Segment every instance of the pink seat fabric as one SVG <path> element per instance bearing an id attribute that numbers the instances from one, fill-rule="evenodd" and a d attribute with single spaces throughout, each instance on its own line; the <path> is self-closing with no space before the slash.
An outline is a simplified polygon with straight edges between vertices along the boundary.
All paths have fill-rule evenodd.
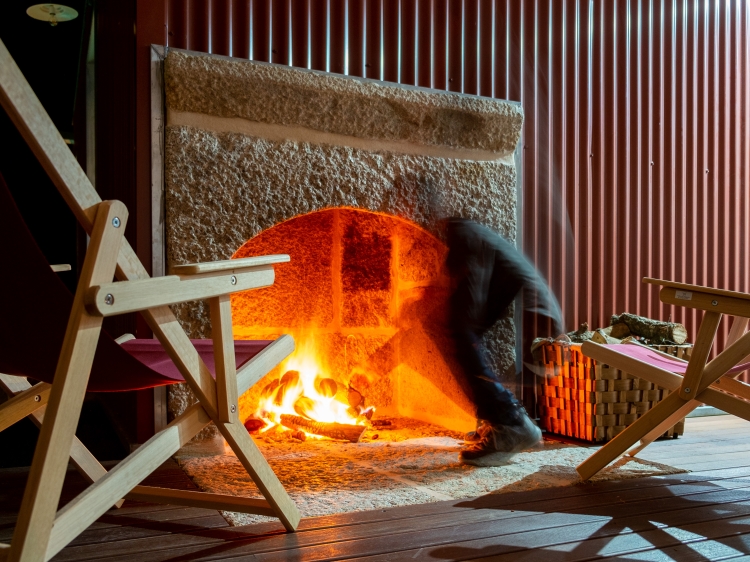
<path id="1" fill-rule="evenodd" d="M 74 297 L 50 267 L 27 227 L 4 180 L 0 174 L 0 263 L 13 265 L 0 276 L 0 373 L 23 376 L 52 384 Z M 184 379 L 157 340 L 132 340 L 120 346 L 102 329 L 87 388 L 91 392 L 111 392 L 143 389 L 180 382 Z M 267 346 L 271 341 L 235 341 L 236 362 L 239 367 Z M 209 369 L 214 372 L 212 340 L 193 340 L 199 353 Z"/>
<path id="2" fill-rule="evenodd" d="M 152 370 L 173 382 L 183 382 L 184 378 L 167 354 L 158 340 L 152 339 L 135 339 L 122 344 L 121 347 L 140 362 Z M 235 348 L 235 358 L 238 369 L 268 345 L 272 341 L 260 340 L 247 341 L 237 340 L 234 342 Z M 191 340 L 208 369 L 215 375 L 215 367 L 212 340 Z"/>
<path id="3" fill-rule="evenodd" d="M 656 367 L 679 374 L 686 373 L 687 363 L 676 359 L 670 359 L 649 348 L 640 345 L 630 344 L 608 344 L 605 347 Z M 727 374 L 737 374 L 750 369 L 750 362 L 735 366 Z"/>

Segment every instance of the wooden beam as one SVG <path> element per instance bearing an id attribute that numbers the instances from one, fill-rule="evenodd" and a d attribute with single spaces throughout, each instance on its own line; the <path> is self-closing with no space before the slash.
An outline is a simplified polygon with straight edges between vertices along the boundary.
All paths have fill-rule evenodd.
<path id="1" fill-rule="evenodd" d="M 40 383 L 33 387 L 26 382 L 27 387 L 24 391 L 12 392 L 4 383 L 5 378 L 21 378 L 10 375 L 0 374 L 0 387 L 12 396 L 8 401 L 0 405 L 0 431 L 4 430 L 32 413 L 45 405 L 48 401 L 51 388 L 51 385 L 44 383 Z"/>
<path id="2" fill-rule="evenodd" d="M 202 429 L 212 421 L 200 404 L 194 404 L 172 422 L 161 432 L 150 439 L 111 470 L 102 478 L 88 488 L 59 511 L 56 517 L 44 559 L 49 560 L 107 510 L 118 499 L 126 495 L 146 477 L 159 467 Z"/>
<path id="3" fill-rule="evenodd" d="M 53 272 L 62 272 L 71 271 L 71 267 L 70 264 L 54 264 L 50 266 Z"/>
<path id="4" fill-rule="evenodd" d="M 750 351 L 750 332 L 745 334 L 726 348 L 710 362 L 706 366 L 701 379 L 696 390 L 700 392 L 716 381 L 744 359 Z"/>
<path id="5" fill-rule="evenodd" d="M 728 296 L 706 291 L 684 291 L 677 289 L 667 287 L 660 290 L 660 300 L 667 304 L 733 316 L 739 316 L 746 317 L 750 316 L 750 295 L 746 297 L 740 296 Z M 744 295 L 742 292 L 737 295 Z"/>
<path id="6" fill-rule="evenodd" d="M 236 423 L 226 423 L 215 421 L 217 427 L 237 455 L 237 457 L 269 503 L 273 509 L 274 513 L 289 532 L 295 530 L 301 517 L 299 510 L 291 499 L 264 457 L 242 424 Z"/>
<path id="7" fill-rule="evenodd" d="M 71 460 L 78 471 L 89 483 L 95 482 L 107 473 L 107 471 L 81 442 L 77 437 L 74 437 L 70 453 Z M 21 393 L 31 388 L 36 389 L 43 383 L 32 387 L 24 377 L 0 374 L 0 388 L 11 394 L 17 393 Z M 28 416 L 37 427 L 41 427 L 43 422 L 46 406 L 42 406 L 33 412 Z M 122 504 L 122 499 L 115 503 L 115 507 L 120 507 Z"/>
<path id="8" fill-rule="evenodd" d="M 750 294 L 741 292 L 718 289 L 702 286 L 652 278 L 644 277 L 641 282 L 689 292 L 696 292 L 705 293 L 710 295 L 723 296 L 747 300 L 750 300 Z M 683 295 L 682 301 L 689 300 L 687 295 Z"/>
<path id="9" fill-rule="evenodd" d="M 750 319 L 741 317 L 734 317 L 730 330 L 727 337 L 726 345 L 728 346 L 732 344 L 742 336 L 747 330 L 748 324 L 750 321 Z"/>
<path id="10" fill-rule="evenodd" d="M 728 394 L 716 390 L 712 388 L 708 388 L 698 396 L 698 400 L 734 416 L 750 421 L 750 403 Z"/>
<path id="11" fill-rule="evenodd" d="M 207 299 L 230 293 L 273 285 L 275 273 L 272 266 L 260 266 L 255 269 L 242 272 L 213 274 L 209 276 L 193 277 L 170 276 L 102 284 L 91 288 L 86 296 L 86 306 L 90 314 L 108 317 L 187 301 Z"/>
<path id="12" fill-rule="evenodd" d="M 701 401 L 691 400 L 679 408 L 653 429 L 641 438 L 640 443 L 635 447 L 627 451 L 627 455 L 633 457 L 654 441 L 663 435 L 670 428 L 683 419 L 693 410 L 701 405 Z"/>
<path id="13" fill-rule="evenodd" d="M 295 349 L 295 341 L 290 335 L 282 335 L 271 343 L 237 370 L 237 383 L 239 396 L 243 394 L 253 386 L 284 359 L 290 355 Z"/>
<path id="14" fill-rule="evenodd" d="M 716 334 L 721 317 L 721 313 L 710 311 L 706 311 L 703 317 L 699 330 L 681 386 L 679 390 L 679 394 L 682 399 L 687 401 L 693 399 L 699 393 L 699 386 L 704 373 L 708 356 L 713 345 Z"/>
<path id="15" fill-rule="evenodd" d="M 641 417 L 616 436 L 604 446 L 576 468 L 583 481 L 587 480 L 623 454 L 634 444 L 664 422 L 668 417 L 686 403 L 677 392 L 672 392 Z"/>
<path id="16" fill-rule="evenodd" d="M 9 558 L 13 562 L 34 562 L 44 559 L 53 524 L 71 449 L 101 328 L 102 318 L 87 315 L 82 302 L 87 288 L 112 278 L 120 244 L 123 239 L 128 212 L 124 205 L 116 200 L 99 204 L 86 258 L 75 296 L 48 403 L 44 424 L 42 425 L 15 530 Z M 119 496 L 108 501 L 107 508 L 119 500 Z"/>
<path id="17" fill-rule="evenodd" d="M 74 536 L 84 530 L 108 509 L 108 503 L 123 496 L 130 491 L 162 463 L 212 421 L 199 402 L 193 405 L 171 423 L 160 433 L 154 436 L 109 472 L 103 478 L 65 506 L 58 514 L 51 534 L 46 560 L 55 555 L 67 544 L 67 536 Z M 281 336 L 249 361 L 238 373 L 238 387 L 242 394 L 293 351 L 295 341 L 289 336 Z M 244 431 L 253 448 L 257 448 L 241 424 L 228 424 L 238 426 Z M 140 458 L 146 458 L 147 466 Z M 276 511 L 271 516 L 277 516 Z"/>
<path id="18" fill-rule="evenodd" d="M 228 423 L 239 423 L 239 407 L 234 344 L 232 330 L 232 316 L 230 295 L 224 294 L 209 300 L 212 329 L 212 336 L 215 365 L 219 420 Z"/>
<path id="19" fill-rule="evenodd" d="M 290 256 L 285 254 L 279 254 L 275 255 L 255 256 L 243 258 L 201 263 L 195 263 L 172 266 L 170 269 L 170 274 L 183 276 L 190 275 L 221 272 L 227 273 L 232 272 L 240 272 L 245 269 L 274 264 L 285 263 L 290 261 Z"/>
<path id="20" fill-rule="evenodd" d="M 275 512 L 266 500 L 193 491 L 168 489 L 144 486 L 137 486 L 125 497 L 129 500 L 178 505 L 190 507 L 221 510 L 275 517 Z"/>

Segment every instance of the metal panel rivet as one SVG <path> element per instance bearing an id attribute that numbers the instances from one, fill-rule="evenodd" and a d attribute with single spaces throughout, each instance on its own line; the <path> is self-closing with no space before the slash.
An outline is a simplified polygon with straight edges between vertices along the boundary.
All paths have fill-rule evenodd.
<path id="1" fill-rule="evenodd" d="M 114 217 L 112 220 L 112 224 L 115 228 L 119 228 L 121 224 L 119 217 Z"/>
<path id="2" fill-rule="evenodd" d="M 717 306 L 718 305 L 718 301 L 716 300 L 712 300 L 711 304 L 714 306 Z"/>
<path id="3" fill-rule="evenodd" d="M 232 275 L 230 279 L 232 285 L 236 285 L 237 284 L 237 280 L 236 276 Z"/>
<path id="4" fill-rule="evenodd" d="M 111 294 L 106 294 L 104 298 L 104 303 L 108 305 L 113 305 L 114 301 L 115 300 L 113 295 Z"/>

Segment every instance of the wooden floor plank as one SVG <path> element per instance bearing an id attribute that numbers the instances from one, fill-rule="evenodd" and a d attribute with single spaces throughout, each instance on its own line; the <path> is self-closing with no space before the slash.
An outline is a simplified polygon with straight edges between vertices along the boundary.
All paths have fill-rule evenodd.
<path id="1" fill-rule="evenodd" d="M 614 505 L 612 501 L 605 502 L 597 508 L 586 506 L 557 512 L 553 506 L 545 513 L 529 511 L 465 508 L 440 516 L 420 518 L 418 522 L 410 520 L 408 527 L 401 521 L 289 535 L 281 534 L 261 540 L 255 538 L 241 539 L 247 528 L 228 529 L 214 540 L 204 535 L 204 540 L 191 539 L 189 544 L 169 543 L 169 552 L 162 552 L 168 546 L 150 539 L 119 545 L 119 551 L 109 550 L 99 552 L 110 557 L 136 550 L 144 560 L 168 560 L 170 556 L 176 555 L 195 560 L 224 559 L 228 556 L 252 556 L 270 560 L 283 559 L 290 547 L 303 558 L 316 559 L 324 553 L 352 547 L 348 543 L 355 542 L 358 553 L 372 547 L 371 542 L 383 549 L 382 542 L 405 546 L 404 535 L 420 542 L 420 547 L 433 541 L 440 543 L 450 542 L 446 537 L 462 537 L 460 529 L 468 529 L 472 532 L 487 533 L 502 529 L 503 534 L 510 532 L 526 532 L 539 528 L 569 527 L 572 523 L 609 522 L 616 512 L 620 517 L 629 516 L 643 519 L 644 514 L 653 514 L 652 518 L 674 519 L 675 494 L 681 494 L 682 503 L 693 501 L 694 505 L 676 510 L 696 513 L 695 506 L 720 506 L 725 515 L 737 509 L 750 514 L 750 488 L 742 490 L 727 490 L 716 487 L 704 487 L 697 489 L 693 487 L 679 490 L 660 501 L 646 498 L 639 501 Z M 223 542 L 231 538 L 238 540 L 233 547 Z M 84 560 L 85 555 L 64 560 Z M 224 545 L 216 555 L 215 548 Z"/>
<path id="2" fill-rule="evenodd" d="M 595 559 L 604 556 L 621 556 L 634 552 L 666 548 L 700 540 L 722 540 L 738 537 L 743 549 L 738 552 L 745 555 L 750 551 L 745 543 L 750 544 L 750 508 L 747 515 L 690 523 L 691 520 L 700 519 L 703 514 L 698 510 L 685 509 L 680 511 L 679 528 L 653 525 L 639 516 L 612 521 L 575 524 L 563 527 L 549 528 L 540 527 L 521 531 L 514 530 L 493 536 L 452 542 L 444 541 L 440 545 L 430 546 L 425 537 L 420 546 L 374 556 L 353 558 L 370 562 L 382 562 L 407 559 L 420 560 L 448 559 L 453 560 L 494 560 L 499 562 L 537 560 L 570 562 Z M 737 530 L 737 524 L 742 524 L 742 530 Z M 420 538 L 416 538 L 415 543 L 420 544 Z"/>
<path id="3" fill-rule="evenodd" d="M 686 545 L 679 545 L 656 549 L 643 550 L 636 553 L 631 553 L 624 555 L 610 556 L 595 559 L 601 562 L 622 562 L 626 561 L 641 562 L 663 562 L 668 561 L 691 562 L 721 561 L 732 562 L 745 562 L 750 561 L 750 555 L 740 553 L 745 546 L 745 541 L 743 537 L 726 537 L 719 541 L 715 540 L 696 541 Z"/>
<path id="4" fill-rule="evenodd" d="M 685 560 L 744 559 L 750 552 L 750 424 L 729 416 L 687 419 L 685 435 L 681 439 L 656 441 L 638 456 L 677 467 L 683 462 L 693 473 L 492 495 L 479 498 L 304 519 L 297 534 L 285 534 L 278 522 L 231 528 L 217 511 L 130 502 L 122 509 L 109 511 L 54 559 L 70 562 L 78 560 L 148 560 L 159 561 L 248 559 L 263 560 L 360 558 L 370 560 L 490 558 L 494 560 L 556 560 L 577 561 L 606 558 L 622 560 Z M 27 473 L 22 469 L 1 469 L 0 474 L 0 541 L 10 538 Z M 172 460 L 150 476 L 149 485 L 190 489 L 196 488 Z M 66 502 L 84 485 L 76 473 L 70 473 L 63 493 Z"/>

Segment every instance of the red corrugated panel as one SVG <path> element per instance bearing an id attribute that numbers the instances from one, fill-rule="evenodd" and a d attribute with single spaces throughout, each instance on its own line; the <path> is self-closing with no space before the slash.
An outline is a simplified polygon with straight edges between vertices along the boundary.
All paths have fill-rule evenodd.
<path id="1" fill-rule="evenodd" d="M 166 0 L 170 46 L 196 50 L 521 101 L 526 113 L 523 141 L 522 245 L 559 295 L 569 328 L 587 320 L 592 326 L 606 325 L 610 314 L 625 311 L 685 322 L 691 334 L 697 333 L 697 313 L 662 305 L 655 290 L 639 282 L 644 275 L 746 291 L 750 290 L 750 225 L 750 131 L 749 8 L 747 2 L 710 0 L 261 0 Z"/>

